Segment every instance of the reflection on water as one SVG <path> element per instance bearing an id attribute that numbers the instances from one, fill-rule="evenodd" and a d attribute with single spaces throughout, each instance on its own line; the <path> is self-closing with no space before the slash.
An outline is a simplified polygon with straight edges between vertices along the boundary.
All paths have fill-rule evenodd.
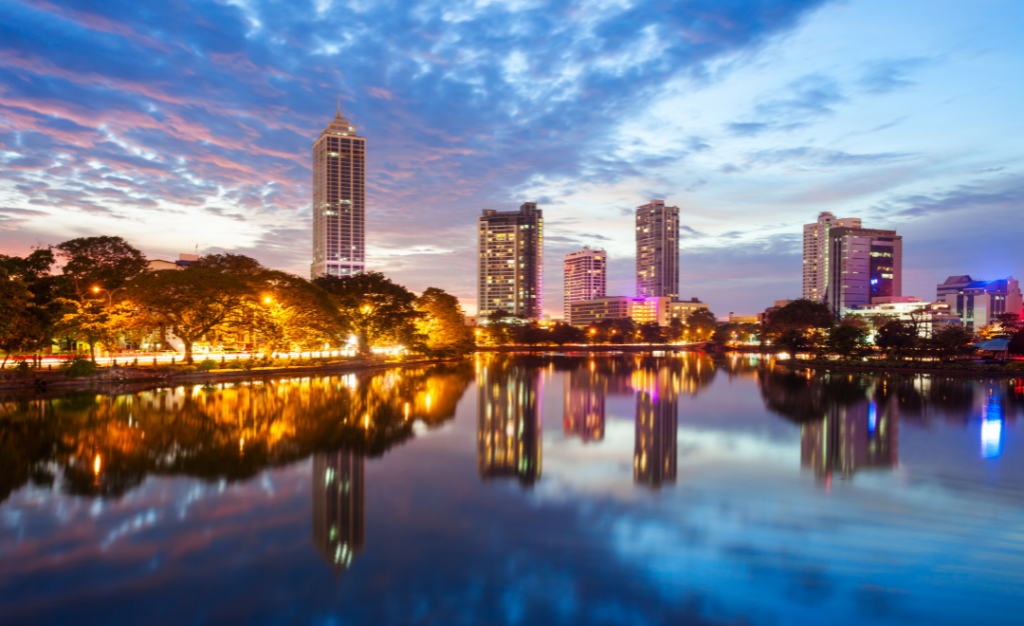
<path id="1" fill-rule="evenodd" d="M 153 389 L 130 393 L 0 399 L 0 614 L 16 616 L 12 623 L 143 622 L 156 605 L 167 606 L 167 623 L 203 621 L 213 606 L 232 606 L 218 620 L 274 623 L 840 623 L 1006 623 L 1024 590 L 1019 561 L 1024 558 L 1024 461 L 1014 425 L 1024 410 L 1024 389 L 1018 381 L 791 372 L 757 356 L 490 356 L 458 364 L 372 373 Z"/>
<path id="2" fill-rule="evenodd" d="M 313 454 L 312 485 L 312 542 L 326 561 L 339 573 L 352 564 L 352 559 L 363 550 L 365 543 L 365 463 L 363 455 L 354 452 L 341 450 L 328 453 Z"/>
<path id="3" fill-rule="evenodd" d="M 485 480 L 506 477 L 516 477 L 523 486 L 533 485 L 541 476 L 542 456 L 541 431 L 542 401 L 542 374 L 537 368 L 496 356 L 481 358 L 477 364 L 478 408 L 477 462 L 479 476 Z"/>
<path id="4" fill-rule="evenodd" d="M 587 366 L 567 372 L 567 382 L 565 387 L 564 400 L 563 433 L 567 437 L 579 437 L 585 444 L 592 441 L 600 441 L 604 439 L 606 414 L 605 397 L 607 393 L 608 377 L 605 373 L 596 371 L 595 363 L 592 359 Z"/>
<path id="5" fill-rule="evenodd" d="M 669 367 L 646 366 L 635 371 L 632 376 L 633 384 L 636 390 L 635 445 L 633 464 L 635 482 L 654 489 L 660 488 L 663 484 L 674 484 L 676 480 L 677 462 L 678 389 L 682 380 L 678 372 Z"/>

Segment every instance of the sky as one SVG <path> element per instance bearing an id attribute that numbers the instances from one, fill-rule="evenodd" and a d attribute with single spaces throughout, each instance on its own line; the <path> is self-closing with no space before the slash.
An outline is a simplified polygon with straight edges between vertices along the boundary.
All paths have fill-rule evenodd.
<path id="1" fill-rule="evenodd" d="M 469 314 L 475 311 L 476 219 L 483 208 L 510 210 L 537 201 L 545 216 L 545 311 L 561 316 L 562 255 L 588 245 L 609 251 L 609 296 L 634 294 L 634 208 L 656 198 L 681 208 L 681 298 L 699 297 L 719 316 L 760 312 L 775 299 L 800 297 L 802 227 L 823 211 L 864 220 L 865 227 L 895 228 L 904 239 L 904 294 L 933 300 L 936 284 L 957 273 L 990 280 L 1024 273 L 1021 218 L 1024 198 L 1022 95 L 1024 3 L 1007 0 L 650 0 L 503 1 L 169 0 L 165 2 L 0 0 L 0 254 L 18 254 L 80 236 L 121 235 L 152 258 L 175 258 L 180 252 L 230 252 L 251 255 L 270 267 L 308 276 L 311 253 L 311 144 L 334 115 L 339 89 L 343 113 L 367 139 L 367 265 L 416 291 L 437 286 L 458 296 Z"/>

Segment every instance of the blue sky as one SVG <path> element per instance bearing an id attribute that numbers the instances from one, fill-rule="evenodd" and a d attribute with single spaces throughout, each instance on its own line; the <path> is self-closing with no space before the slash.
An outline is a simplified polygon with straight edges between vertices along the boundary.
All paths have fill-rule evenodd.
<path id="1" fill-rule="evenodd" d="M 475 222 L 481 208 L 510 209 L 527 200 L 541 203 L 546 219 L 546 309 L 561 314 L 561 255 L 587 244 L 609 250 L 612 295 L 633 293 L 632 209 L 654 197 L 679 206 L 682 214 L 681 296 L 705 299 L 716 313 L 753 313 L 800 290 L 800 227 L 822 211 L 863 218 L 866 226 L 896 228 L 904 237 L 904 294 L 929 298 L 946 275 L 967 273 L 989 279 L 1021 274 L 1020 218 L 1024 192 L 1020 154 L 1024 130 L 1020 117 L 1023 4 L 996 0 L 803 1 L 759 0 L 508 2 L 233 1 L 152 3 L 0 1 L 0 252 L 11 254 L 76 236 L 118 233 L 155 258 L 192 250 L 249 253 L 268 265 L 307 275 L 310 252 L 310 144 L 333 114 L 335 91 L 342 90 L 342 110 L 369 140 L 369 264 L 414 289 L 442 286 L 474 310 Z"/>

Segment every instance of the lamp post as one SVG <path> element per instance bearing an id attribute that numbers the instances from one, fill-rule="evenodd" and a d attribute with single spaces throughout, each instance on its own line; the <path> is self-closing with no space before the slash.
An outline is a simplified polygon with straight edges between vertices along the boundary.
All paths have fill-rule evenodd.
<path id="1" fill-rule="evenodd" d="M 112 290 L 108 290 L 98 286 L 93 286 L 90 290 L 94 293 L 98 293 L 102 292 L 106 294 L 108 299 L 108 308 L 112 308 L 112 294 L 117 291 L 123 288 L 123 287 L 116 288 Z"/>

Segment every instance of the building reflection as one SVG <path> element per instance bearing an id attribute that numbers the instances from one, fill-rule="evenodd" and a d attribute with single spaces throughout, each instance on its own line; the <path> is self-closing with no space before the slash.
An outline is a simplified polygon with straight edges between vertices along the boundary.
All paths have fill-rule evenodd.
<path id="1" fill-rule="evenodd" d="M 542 398 L 542 371 L 499 357 L 493 358 L 481 357 L 477 361 L 478 407 L 478 473 L 483 480 L 515 476 L 523 486 L 531 486 L 540 478 L 542 465 L 541 432 Z"/>
<path id="2" fill-rule="evenodd" d="M 365 542 L 365 463 L 363 455 L 353 452 L 340 450 L 328 453 L 313 454 L 312 507 L 312 542 L 325 560 L 339 573 L 350 566 L 355 556 L 362 552 Z"/>
<path id="3" fill-rule="evenodd" d="M 847 478 L 862 469 L 890 469 L 898 463 L 898 438 L 899 422 L 895 404 L 866 399 L 848 406 L 830 406 L 825 418 L 815 422 L 804 423 L 801 427 L 801 465 L 812 469 L 817 477 L 827 477 L 834 473 Z"/>
<path id="4" fill-rule="evenodd" d="M 604 375 L 596 370 L 595 364 L 593 360 L 570 372 L 566 376 L 564 400 L 563 431 L 566 437 L 579 436 L 585 444 L 591 441 L 603 441 L 605 434 L 605 424 L 606 414 L 605 403 L 607 380 Z"/>
<path id="5" fill-rule="evenodd" d="M 670 367 L 647 367 L 633 371 L 632 386 L 636 391 L 635 443 L 634 448 L 634 482 L 657 490 L 663 485 L 676 483 L 677 469 L 678 380 Z"/>

